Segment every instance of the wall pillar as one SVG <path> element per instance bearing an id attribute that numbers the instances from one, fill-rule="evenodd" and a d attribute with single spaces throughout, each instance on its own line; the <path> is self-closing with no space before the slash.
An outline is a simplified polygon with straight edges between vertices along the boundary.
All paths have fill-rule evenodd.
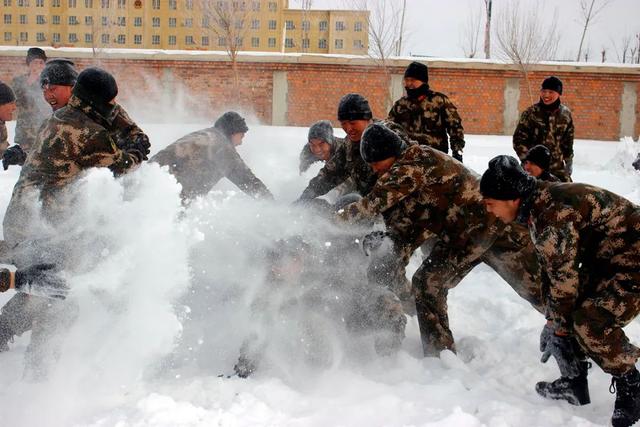
<path id="1" fill-rule="evenodd" d="M 287 72 L 283 71 L 274 71 L 273 76 L 272 110 L 272 115 L 271 124 L 277 126 L 287 126 L 288 98 L 288 87 Z"/>
<path id="2" fill-rule="evenodd" d="M 636 115 L 637 97 L 637 82 L 624 82 L 623 91 L 621 98 L 620 127 L 620 132 L 619 134 L 620 138 L 625 137 L 633 137 L 635 132 L 637 119 Z"/>
<path id="3" fill-rule="evenodd" d="M 505 80 L 504 95 L 503 124 L 503 135 L 512 135 L 516 127 L 519 120 L 519 115 L 518 107 L 520 95 L 520 78 L 508 78 Z"/>

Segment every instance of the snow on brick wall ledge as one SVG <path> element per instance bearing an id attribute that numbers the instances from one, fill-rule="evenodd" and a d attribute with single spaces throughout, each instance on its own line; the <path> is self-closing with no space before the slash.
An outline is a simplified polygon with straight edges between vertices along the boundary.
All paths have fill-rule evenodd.
<path id="1" fill-rule="evenodd" d="M 524 108 L 537 101 L 540 82 L 549 75 L 556 75 L 564 81 L 563 102 L 571 108 L 576 126 L 576 137 L 583 139 L 618 140 L 621 136 L 621 129 L 633 129 L 635 139 L 640 133 L 640 67 L 625 65 L 570 63 L 546 63 L 534 66 L 529 74 L 531 95 L 527 87 L 527 81 L 515 65 L 483 60 L 450 60 L 427 58 L 399 58 L 389 61 L 388 72 L 368 58 L 349 56 L 281 54 L 240 54 L 237 66 L 240 85 L 236 90 L 232 68 L 227 56 L 218 52 L 160 51 L 104 49 L 95 57 L 90 49 L 47 49 L 48 57 L 66 57 L 74 60 L 80 69 L 93 65 L 108 69 L 116 76 L 120 90 L 117 100 L 148 121 L 213 121 L 218 114 L 229 109 L 238 109 L 263 123 L 270 124 L 278 114 L 284 118 L 286 125 L 307 126 L 319 119 L 335 119 L 338 100 L 346 93 L 357 92 L 367 97 L 377 118 L 386 117 L 390 99 L 391 81 L 399 82 L 408 62 L 416 60 L 429 64 L 430 88 L 447 94 L 458 107 L 466 133 L 474 134 L 500 134 L 512 132 L 512 125 L 504 123 L 505 118 L 513 121 Z M 17 74 L 26 71 L 24 60 L 27 47 L 1 47 L 0 52 L 0 80 L 8 82 Z M 508 82 L 519 84 L 519 99 L 518 92 L 506 91 Z M 285 84 L 274 84 L 276 72 L 285 77 Z M 403 88 L 397 87 L 392 91 L 399 94 Z M 284 105 L 278 104 L 278 99 L 287 100 Z"/>

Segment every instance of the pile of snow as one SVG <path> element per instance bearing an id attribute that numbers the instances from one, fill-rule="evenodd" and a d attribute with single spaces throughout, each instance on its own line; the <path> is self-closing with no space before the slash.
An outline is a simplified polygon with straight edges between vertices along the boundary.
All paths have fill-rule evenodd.
<path id="1" fill-rule="evenodd" d="M 378 357 L 344 341 L 338 318 L 317 325 L 326 341 L 321 350 L 329 355 L 328 363 L 314 364 L 296 356 L 306 347 L 302 341 L 248 379 L 229 378 L 244 338 L 259 325 L 251 314 L 252 296 L 264 289 L 268 265 L 264 253 L 279 238 L 300 235 L 316 246 L 332 244 L 318 239 L 335 227 L 290 206 L 319 168 L 317 164 L 300 177 L 297 166 L 298 154 L 307 134 L 304 128 L 253 126 L 238 151 L 276 196 L 276 202 L 251 200 L 226 181 L 185 209 L 180 206 L 179 188 L 172 176 L 155 165 L 147 164 L 122 179 L 113 180 L 107 171 L 93 170 L 77 184 L 78 202 L 68 227 L 84 239 L 81 244 L 88 249 L 70 281 L 80 309 L 76 323 L 69 331 L 59 363 L 47 381 L 33 384 L 22 380 L 23 356 L 30 334 L 15 339 L 10 352 L 0 353 L 0 409 L 4 426 L 257 426 L 382 426 L 409 425 L 432 426 L 578 426 L 607 425 L 615 398 L 608 393 L 609 377 L 596 367 L 590 375 L 592 404 L 581 408 L 539 398 L 533 389 L 536 381 L 557 377 L 555 363 L 540 364 L 537 340 L 544 320 L 487 267 L 478 267 L 449 296 L 450 323 L 459 347 L 458 355 L 446 352 L 439 358 L 422 358 L 417 320 L 410 316 L 402 351 L 392 357 Z M 639 145 L 626 140 L 619 143 L 580 140 L 575 146 L 574 178 L 613 190 L 638 203 L 640 175 L 630 167 Z M 491 156 L 512 152 L 508 136 L 468 136 L 464 162 L 481 174 Z M 206 125 L 143 124 L 152 139 L 154 153 L 186 133 Z M 19 170 L 12 168 L 0 176 L 5 191 L 0 194 L 0 211 L 4 211 Z M 295 335 L 305 314 L 279 330 L 278 343 Z M 626 329 L 633 341 L 640 342 L 640 323 L 635 321 Z M 408 273 L 418 268 L 420 257 L 413 257 Z M 0 303 L 12 296 L 3 294 Z"/>

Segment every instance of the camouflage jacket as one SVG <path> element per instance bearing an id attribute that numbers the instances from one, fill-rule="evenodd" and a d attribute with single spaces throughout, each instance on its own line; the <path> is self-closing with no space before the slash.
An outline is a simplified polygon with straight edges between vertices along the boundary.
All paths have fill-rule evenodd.
<path id="1" fill-rule="evenodd" d="M 309 184 L 303 192 L 299 199 L 302 200 L 310 200 L 325 194 L 348 179 L 351 179 L 355 185 L 355 190 L 363 196 L 367 194 L 375 183 L 377 178 L 375 174 L 368 164 L 362 158 L 360 152 L 360 141 L 354 142 L 347 137 L 342 144 L 338 145 L 334 155 L 326 162 L 324 167 L 318 172 L 317 176 L 310 180 Z M 411 141 L 403 129 L 393 122 L 383 121 L 382 123 L 398 134 L 408 146 L 416 143 Z"/>
<path id="2" fill-rule="evenodd" d="M 462 257 L 466 251 L 472 248 L 477 254 L 479 248 L 489 249 L 505 225 L 486 212 L 479 189 L 479 177 L 461 163 L 430 147 L 422 146 L 410 146 L 392 166 L 390 170 L 381 176 L 369 194 L 358 202 L 349 205 L 338 214 L 340 219 L 347 221 L 354 222 L 382 214 L 388 231 L 393 239 L 418 246 L 427 235 L 436 234 L 441 241 L 450 247 L 459 249 Z"/>
<path id="3" fill-rule="evenodd" d="M 299 156 L 299 172 L 302 173 L 308 170 L 311 165 L 322 160 L 319 160 L 311 151 L 307 142 L 303 147 Z M 337 147 L 345 143 L 345 139 L 343 138 L 334 137 L 334 142 L 331 146 L 330 153 L 331 158 L 335 154 Z"/>
<path id="4" fill-rule="evenodd" d="M 214 127 L 211 127 L 193 132 L 179 139 L 152 157 L 150 161 L 158 163 L 163 166 L 168 166 L 170 171 L 181 185 L 183 199 L 190 199 L 200 195 L 206 195 L 218 181 L 226 177 L 245 193 L 255 197 L 261 197 L 272 198 L 273 196 L 260 179 L 256 177 L 242 159 L 229 139 Z"/>
<path id="5" fill-rule="evenodd" d="M 513 147 L 521 161 L 524 159 L 529 149 L 540 144 L 548 148 L 551 154 L 551 160 L 549 172 L 557 177 L 562 181 L 569 181 L 570 177 L 565 173 L 565 161 L 573 159 L 574 126 L 571 113 L 568 107 L 562 104 L 554 111 L 548 111 L 541 107 L 541 103 L 536 103 L 522 113 L 520 119 L 513 136 Z"/>
<path id="6" fill-rule="evenodd" d="M 603 189 L 585 184 L 550 183 L 538 181 L 532 194 L 522 202 L 521 213 L 528 221 L 530 232 L 541 267 L 549 279 L 548 314 L 560 327 L 571 330 L 572 312 L 583 299 L 603 290 L 611 292 L 630 292 L 635 295 L 640 285 L 640 207 L 622 197 Z M 618 290 L 612 283 L 614 278 L 623 288 Z"/>
<path id="7" fill-rule="evenodd" d="M 21 75 L 13 79 L 11 86 L 16 96 L 17 116 L 15 131 L 14 143 L 19 144 L 25 152 L 29 152 L 35 142 L 40 127 L 44 120 L 50 117 L 52 112 L 51 107 L 45 100 L 40 85 L 39 78 L 32 84 L 27 83 L 28 75 Z"/>
<path id="8" fill-rule="evenodd" d="M 429 91 L 428 95 L 417 100 L 412 100 L 405 96 L 395 102 L 388 115 L 388 119 L 402 126 L 407 132 L 410 138 L 422 145 L 427 145 L 447 153 L 449 148 L 449 138 L 452 151 L 462 151 L 465 145 L 462 121 L 455 106 L 446 95 L 438 92 Z"/>
<path id="9" fill-rule="evenodd" d="M 1 121 L 0 122 L 0 158 L 4 152 L 9 146 L 8 137 L 8 133 L 5 122 Z"/>

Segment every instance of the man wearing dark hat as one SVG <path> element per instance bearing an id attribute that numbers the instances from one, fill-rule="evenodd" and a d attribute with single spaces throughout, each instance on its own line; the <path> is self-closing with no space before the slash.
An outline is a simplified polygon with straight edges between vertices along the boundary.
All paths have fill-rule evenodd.
<path id="1" fill-rule="evenodd" d="M 551 158 L 549 172 L 564 182 L 571 182 L 573 155 L 574 126 L 570 109 L 565 105 L 561 103 L 560 97 L 563 91 L 563 84 L 557 77 L 553 76 L 544 79 L 540 92 L 540 100 L 522 113 L 520 119 L 513 136 L 513 148 L 523 162 L 529 149 L 537 145 L 544 145 L 550 150 Z"/>
<path id="2" fill-rule="evenodd" d="M 548 172 L 550 164 L 551 154 L 547 148 L 543 145 L 538 145 L 531 148 L 527 153 L 522 165 L 525 171 L 535 178 L 546 181 L 553 182 L 559 182 L 558 178 Z"/>
<path id="3" fill-rule="evenodd" d="M 27 154 L 35 142 L 39 128 L 43 121 L 50 116 L 50 107 L 43 98 L 40 83 L 40 75 L 45 65 L 47 58 L 45 52 L 39 48 L 33 47 L 28 50 L 26 60 L 28 71 L 26 74 L 15 77 L 12 82 L 11 85 L 16 97 L 17 111 L 18 115 L 15 130 L 14 143 L 20 146 Z"/>
<path id="4" fill-rule="evenodd" d="M 582 351 L 606 372 L 612 375 L 612 390 L 617 390 L 612 426 L 630 426 L 640 419 L 640 375 L 635 365 L 640 354 L 640 348 L 630 343 L 623 330 L 640 312 L 640 207 L 620 196 L 598 187 L 585 184 L 562 184 L 537 181 L 524 172 L 514 157 L 499 156 L 489 161 L 489 167 L 482 177 L 481 189 L 487 209 L 506 222 L 519 221 L 528 225 L 539 261 L 549 282 L 545 297 L 548 322 L 541 337 L 541 348 L 544 352 L 543 361 L 553 354 L 559 365 L 562 377 L 552 382 L 541 382 L 536 385 L 537 392 L 548 398 L 568 400 L 575 404 L 589 403 L 586 377 L 589 364 L 584 358 Z"/>
<path id="5" fill-rule="evenodd" d="M 413 276 L 412 284 L 423 349 L 425 356 L 437 356 L 444 349 L 455 351 L 454 339 L 449 326 L 447 308 L 447 294 L 479 263 L 486 262 L 521 296 L 541 311 L 539 267 L 526 228 L 520 225 L 506 226 L 485 210 L 480 193 L 478 176 L 464 165 L 432 147 L 417 145 L 407 147 L 397 135 L 381 124 L 371 124 L 364 133 L 360 147 L 363 158 L 379 177 L 374 187 L 363 199 L 346 207 L 338 213 L 338 218 L 352 223 L 382 215 L 386 226 L 386 234 L 393 247 L 395 265 L 385 266 L 388 272 L 386 284 L 381 274 L 378 279 L 379 284 L 391 287 L 400 281 L 395 276 L 403 276 L 411 254 L 429 238 L 436 236 L 435 246 Z M 365 239 L 363 246 L 371 247 Z"/>
<path id="6" fill-rule="evenodd" d="M 206 195 L 218 181 L 225 177 L 247 194 L 254 197 L 273 199 L 272 195 L 262 181 L 256 177 L 237 152 L 235 147 L 241 145 L 248 128 L 244 118 L 235 112 L 229 111 L 220 116 L 212 127 L 196 131 L 184 136 L 156 154 L 149 160 L 168 167 L 182 187 L 182 199 L 187 201 L 196 197 Z"/>
<path id="7" fill-rule="evenodd" d="M 406 94 L 394 104 L 389 113 L 388 119 L 402 126 L 407 132 L 410 138 L 422 145 L 430 146 L 448 154 L 450 142 L 452 156 L 461 162 L 465 143 L 462 122 L 455 106 L 446 95 L 430 90 L 428 83 L 428 70 L 426 65 L 413 61 L 407 68 L 404 75 L 404 83 Z"/>
<path id="8" fill-rule="evenodd" d="M 11 88 L 7 84 L 0 82 L 0 157 L 6 151 L 9 146 L 8 139 L 8 134 L 5 122 L 13 120 L 16 107 L 16 101 L 15 96 Z"/>
<path id="9" fill-rule="evenodd" d="M 335 152 L 337 145 L 345 141 L 341 138 L 334 137 L 332 123 L 327 120 L 322 120 L 315 123 L 309 128 L 307 141 L 300 154 L 300 159 L 299 168 L 300 174 L 304 172 L 314 163 L 318 161 L 326 162 Z"/>
<path id="10" fill-rule="evenodd" d="M 117 175 L 125 172 L 145 160 L 149 150 L 148 140 L 144 138 L 129 139 L 126 144 L 117 145 L 114 129 L 121 107 L 114 102 L 119 89 L 112 75 L 99 68 L 88 68 L 79 74 L 67 106 L 58 110 L 43 125 L 39 132 L 37 142 L 22 169 L 4 218 L 4 238 L 11 242 L 19 242 L 25 237 L 23 233 L 28 232 L 32 212 L 28 208 L 33 204 L 26 200 L 34 197 L 41 200 L 45 211 L 53 211 L 57 194 L 70 183 L 76 179 L 81 172 L 93 167 L 108 167 Z"/>

